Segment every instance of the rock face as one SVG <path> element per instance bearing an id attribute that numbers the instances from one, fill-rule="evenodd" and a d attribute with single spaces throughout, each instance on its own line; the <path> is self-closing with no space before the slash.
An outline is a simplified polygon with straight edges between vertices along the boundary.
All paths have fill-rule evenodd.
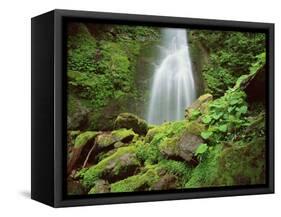
<path id="1" fill-rule="evenodd" d="M 188 107 L 185 111 L 185 118 L 188 119 L 190 118 L 193 111 L 196 110 L 201 111 L 199 112 L 204 113 L 205 110 L 209 102 L 213 100 L 213 96 L 210 94 L 203 94 L 205 95 L 201 95 L 196 101 L 192 103 L 192 105 Z"/>
<path id="2" fill-rule="evenodd" d="M 102 152 L 107 152 L 114 148 L 124 146 L 128 143 L 132 141 L 132 140 L 136 134 L 131 130 L 123 129 L 119 129 L 121 130 L 117 130 L 110 132 L 103 132 L 87 131 L 77 136 L 75 140 L 74 144 L 70 151 L 68 163 L 68 174 L 70 174 L 72 170 L 76 168 L 81 167 L 89 153 L 89 157 L 91 156 L 96 157 Z"/>
<path id="3" fill-rule="evenodd" d="M 112 154 L 91 167 L 86 171 L 83 177 L 83 183 L 87 188 L 91 187 L 92 188 L 96 180 L 101 179 L 107 180 L 110 183 L 123 179 L 134 174 L 138 169 L 141 166 L 139 161 L 136 156 L 135 151 L 135 147 L 127 146 L 129 147 L 120 147 L 117 151 Z"/>
<path id="4" fill-rule="evenodd" d="M 86 156 L 94 144 L 95 137 L 100 133 L 92 131 L 91 131 L 87 131 L 85 132 L 80 134 L 80 135 L 76 137 L 74 145 L 70 154 L 69 153 L 67 168 L 67 172 L 69 175 L 72 171 L 74 169 L 78 167 L 83 163 L 82 160 L 85 159 Z"/>
<path id="5" fill-rule="evenodd" d="M 67 116 L 67 127 L 69 130 L 78 129 L 82 130 L 87 128 L 89 124 L 89 110 L 86 108 L 82 107 L 80 103 L 77 100 L 77 105 L 75 109 L 72 111 L 70 112 L 69 110 L 70 115 Z"/>
<path id="6" fill-rule="evenodd" d="M 194 154 L 197 148 L 203 141 L 200 137 L 192 134 L 188 132 L 186 132 L 178 139 L 168 139 L 159 146 L 160 150 L 162 154 L 171 159 L 181 159 L 187 162 L 188 162 L 192 163 Z"/>
<path id="7" fill-rule="evenodd" d="M 163 190 L 176 189 L 177 185 L 177 178 L 173 175 L 169 174 L 165 174 L 165 175 L 161 177 L 159 181 L 154 184 L 151 188 L 151 190 Z"/>
<path id="8" fill-rule="evenodd" d="M 247 100 L 250 104 L 251 103 L 258 101 L 262 101 L 265 105 L 265 98 L 266 100 L 265 94 L 266 96 L 266 89 L 264 88 L 256 88 L 259 87 L 266 87 L 265 80 L 266 82 L 265 74 L 266 76 L 265 70 L 265 66 L 264 66 L 259 70 L 258 70 L 255 76 L 249 83 L 245 88 L 245 92 L 247 95 Z"/>
<path id="9" fill-rule="evenodd" d="M 95 186 L 92 188 L 91 189 L 88 193 L 89 194 L 103 193 L 107 193 L 110 192 L 110 184 L 105 180 L 104 180 L 100 179 L 102 180 L 98 180 L 95 182 Z"/>
<path id="10" fill-rule="evenodd" d="M 146 135 L 148 128 L 147 122 L 133 114 L 129 113 L 121 113 L 116 119 L 114 125 L 115 125 L 115 129 L 120 129 L 122 128 L 131 129 L 136 133 L 140 135 Z"/>

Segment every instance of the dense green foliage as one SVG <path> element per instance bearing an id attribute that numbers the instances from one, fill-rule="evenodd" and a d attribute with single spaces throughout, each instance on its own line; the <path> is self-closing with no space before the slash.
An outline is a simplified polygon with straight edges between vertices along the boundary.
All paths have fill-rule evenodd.
<path id="1" fill-rule="evenodd" d="M 224 31 L 195 30 L 191 31 L 192 39 L 201 45 L 201 48 L 205 50 L 208 55 L 208 63 L 204 65 L 202 70 L 206 91 L 217 97 L 223 95 L 226 90 L 234 86 L 237 80 L 241 75 L 248 74 L 251 66 L 258 61 L 261 54 L 265 52 L 265 35 L 262 33 L 238 32 Z"/>
<path id="2" fill-rule="evenodd" d="M 265 35 L 260 33 L 196 30 L 189 31 L 189 40 L 194 67 L 197 71 L 199 80 L 202 72 L 203 94 L 185 112 L 185 120 L 166 122 L 160 125 L 150 125 L 143 119 L 137 116 L 147 100 L 147 89 L 151 75 L 147 71 L 147 56 L 151 55 L 151 49 L 159 42 L 160 32 L 158 28 L 80 23 L 72 23 L 69 28 L 67 45 L 68 49 L 67 67 L 68 87 L 68 165 L 68 184 L 78 183 L 83 192 L 91 194 L 113 192 L 146 191 L 191 188 L 260 184 L 265 184 L 265 111 L 263 99 L 255 94 L 249 86 L 255 86 L 257 81 L 264 83 L 266 70 Z M 68 190 L 70 194 L 79 194 L 77 189 Z"/>
<path id="3" fill-rule="evenodd" d="M 87 120 L 86 127 L 92 129 L 99 129 L 98 122 L 104 112 L 103 111 L 104 108 L 109 114 L 111 112 L 107 110 L 113 110 L 117 114 L 110 118 L 114 118 L 127 108 L 128 103 L 136 103 L 143 94 L 138 91 L 135 78 L 136 74 L 136 70 L 137 58 L 140 53 L 142 47 L 151 42 L 159 40 L 159 34 L 157 30 L 147 27 L 140 27 L 136 28 L 128 26 L 118 26 L 107 29 L 101 29 L 98 36 L 91 35 L 89 27 L 81 23 L 72 25 L 77 25 L 77 33 L 69 36 L 67 45 L 68 49 L 68 54 L 67 63 L 69 91 L 68 105 L 68 112 L 71 117 L 78 113 L 83 113 L 81 110 L 87 115 Z M 76 125 L 74 120 L 74 125 L 69 124 L 71 129 L 80 128 L 79 123 Z M 111 31 L 114 31 L 114 37 L 112 36 Z M 112 128 L 112 124 L 106 128 Z M 107 106 L 111 107 L 106 110 Z M 78 108 L 77 103 L 81 108 Z M 106 126 L 110 123 L 105 123 Z M 106 120 L 109 122 L 113 120 Z"/>

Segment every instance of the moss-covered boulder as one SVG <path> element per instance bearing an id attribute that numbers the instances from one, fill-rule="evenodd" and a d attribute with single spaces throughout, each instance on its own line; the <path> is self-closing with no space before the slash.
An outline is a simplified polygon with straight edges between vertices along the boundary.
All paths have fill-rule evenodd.
<path id="1" fill-rule="evenodd" d="M 103 149 L 113 145 L 114 143 L 118 141 L 117 139 L 113 137 L 111 133 L 103 133 L 99 135 L 96 140 L 97 147 L 100 149 Z"/>
<path id="2" fill-rule="evenodd" d="M 156 183 L 155 183 L 151 186 L 151 190 L 163 190 L 176 189 L 177 187 L 177 177 L 174 175 L 170 174 L 166 174 L 162 176 L 161 177 Z"/>
<path id="3" fill-rule="evenodd" d="M 91 131 L 87 131 L 78 135 L 75 140 L 74 145 L 71 152 L 70 152 L 68 157 L 67 172 L 69 174 L 71 173 L 73 169 L 77 168 L 82 165 L 88 153 L 94 144 L 94 141 L 99 132 Z"/>
<path id="4" fill-rule="evenodd" d="M 75 141 L 74 148 L 78 148 L 82 147 L 88 143 L 89 142 L 93 140 L 94 140 L 94 138 L 100 133 L 93 131 L 87 131 L 80 134 L 80 135 L 76 137 Z"/>
<path id="5" fill-rule="evenodd" d="M 77 131 L 68 131 L 67 134 L 67 140 L 68 146 L 74 146 L 76 137 L 81 133 L 78 129 Z"/>
<path id="6" fill-rule="evenodd" d="M 125 128 L 127 129 L 131 129 L 136 133 L 140 135 L 144 135 L 146 134 L 148 130 L 148 126 L 145 120 L 142 119 L 133 114 L 129 113 L 121 113 L 116 119 L 114 125 L 116 130 L 117 129 Z"/>
<path id="7" fill-rule="evenodd" d="M 93 186 L 90 191 L 87 193 L 90 194 L 102 193 L 106 193 L 110 192 L 110 184 L 105 180 L 99 179 L 101 180 L 97 180 L 94 184 L 94 188 Z"/>
<path id="8" fill-rule="evenodd" d="M 163 128 L 164 127 L 158 126 L 150 129 L 149 129 L 145 137 L 145 141 L 148 143 L 149 143 L 153 140 L 154 136 L 162 132 Z"/>
<path id="9" fill-rule="evenodd" d="M 206 126 L 199 121 L 197 120 L 193 121 L 188 121 L 186 124 L 186 131 L 194 135 L 200 136 L 201 132 L 205 131 L 206 130 Z"/>
<path id="10" fill-rule="evenodd" d="M 207 93 L 207 94 L 202 95 L 185 110 L 185 117 L 186 119 L 190 119 L 193 115 L 197 115 L 193 113 L 196 112 L 199 114 L 202 113 L 205 113 L 207 108 L 207 105 L 213 100 L 213 96 L 212 95 Z"/>
<path id="11" fill-rule="evenodd" d="M 94 186 L 96 180 L 101 179 L 107 180 L 110 183 L 114 182 L 118 180 L 123 179 L 129 176 L 134 175 L 141 165 L 135 154 L 136 149 L 135 146 L 129 146 L 127 147 L 122 147 L 118 149 L 111 155 L 105 158 L 99 162 L 95 165 L 89 168 L 83 175 L 83 182 L 82 180 L 83 185 L 89 188 Z"/>
<path id="12" fill-rule="evenodd" d="M 151 186 L 156 183 L 160 180 L 160 178 L 157 172 L 154 168 L 152 168 L 143 173 L 133 176 L 131 176 L 125 179 L 112 184 L 111 187 L 111 192 L 127 192 L 140 191 L 149 190 L 150 186 Z"/>
<path id="13" fill-rule="evenodd" d="M 130 143 L 136 135 L 133 131 L 132 129 L 121 129 L 110 132 L 104 132 L 97 136 L 96 140 L 97 148 L 100 150 L 111 148 L 116 147 L 121 147 L 120 143 L 124 144 L 126 143 Z M 114 145 L 117 143 L 118 143 L 116 146 Z"/>
<path id="14" fill-rule="evenodd" d="M 227 185 L 241 185 L 262 184 L 266 184 L 265 177 L 265 170 L 266 166 L 265 153 L 265 138 L 260 138 L 254 140 L 250 143 L 239 146 L 240 145 L 233 145 L 233 147 L 226 148 L 221 154 L 219 161 L 219 172 L 221 174 L 216 181 L 220 183 L 224 183 Z"/>
<path id="15" fill-rule="evenodd" d="M 167 165 L 168 160 L 167 162 L 153 165 L 147 165 L 141 172 L 136 175 L 127 178 L 114 183 L 111 186 L 111 192 L 127 192 L 140 191 L 161 190 L 176 189 L 178 186 L 179 177 L 182 176 L 178 172 L 178 167 L 176 167 L 174 163 L 170 164 L 170 169 Z M 173 165 L 175 167 L 172 169 Z"/>
<path id="16" fill-rule="evenodd" d="M 179 159 L 183 160 L 187 162 L 193 163 L 194 159 L 193 158 L 195 152 L 198 146 L 203 143 L 203 141 L 200 137 L 195 135 L 188 132 L 186 132 L 179 138 L 170 138 L 163 141 L 159 146 L 159 148 L 162 154 L 168 158 L 173 159 Z"/>

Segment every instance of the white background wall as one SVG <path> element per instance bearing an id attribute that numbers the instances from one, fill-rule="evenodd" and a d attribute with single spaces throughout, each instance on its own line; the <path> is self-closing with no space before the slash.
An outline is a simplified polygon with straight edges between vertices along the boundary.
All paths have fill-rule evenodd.
<path id="1" fill-rule="evenodd" d="M 21 215 L 36 216 L 124 216 L 217 216 L 231 217 L 244 216 L 277 216 L 280 211 L 280 168 L 281 158 L 279 145 L 281 140 L 280 128 L 281 124 L 280 116 L 281 105 L 278 99 L 281 93 L 280 62 L 281 23 L 280 6 L 278 0 L 257 0 L 253 1 L 239 0 L 232 1 L 220 0 L 181 0 L 153 0 L 66 0 L 21 0 L 17 1 L 13 0 L 6 1 L 2 0 L 0 4 L 1 11 L 0 28 L 0 132 L 0 216 L 17 216 Z M 247 196 L 205 199 L 145 203 L 73 208 L 53 209 L 29 199 L 30 193 L 30 18 L 55 8 L 97 11 L 132 13 L 175 16 L 184 17 L 207 18 L 231 20 L 238 20 L 276 23 L 276 39 L 275 43 L 276 55 L 276 160 L 276 195 Z"/>

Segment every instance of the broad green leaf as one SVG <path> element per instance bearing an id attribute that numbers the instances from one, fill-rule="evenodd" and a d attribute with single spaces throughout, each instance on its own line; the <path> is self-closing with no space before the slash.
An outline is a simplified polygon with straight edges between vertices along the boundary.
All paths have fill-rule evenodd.
<path id="1" fill-rule="evenodd" d="M 204 143 L 200 144 L 197 148 L 195 152 L 195 156 L 197 156 L 204 153 L 208 150 L 208 145 Z"/>
<path id="2" fill-rule="evenodd" d="M 204 131 L 202 133 L 201 131 L 201 136 L 203 139 L 207 139 L 214 133 L 210 131 Z"/>
<path id="3" fill-rule="evenodd" d="M 246 114 L 247 112 L 247 106 L 242 106 L 239 111 L 240 111 L 241 114 Z"/>
<path id="4" fill-rule="evenodd" d="M 227 132 L 228 126 L 227 128 L 227 124 L 223 124 L 225 125 L 220 125 L 218 129 L 219 129 L 219 131 L 223 132 Z"/>
<path id="5" fill-rule="evenodd" d="M 202 119 L 203 123 L 207 124 L 211 122 L 212 118 L 208 115 L 204 116 Z"/>
<path id="6" fill-rule="evenodd" d="M 223 114 L 224 113 L 221 112 L 217 113 L 211 116 L 216 120 L 218 120 Z"/>

